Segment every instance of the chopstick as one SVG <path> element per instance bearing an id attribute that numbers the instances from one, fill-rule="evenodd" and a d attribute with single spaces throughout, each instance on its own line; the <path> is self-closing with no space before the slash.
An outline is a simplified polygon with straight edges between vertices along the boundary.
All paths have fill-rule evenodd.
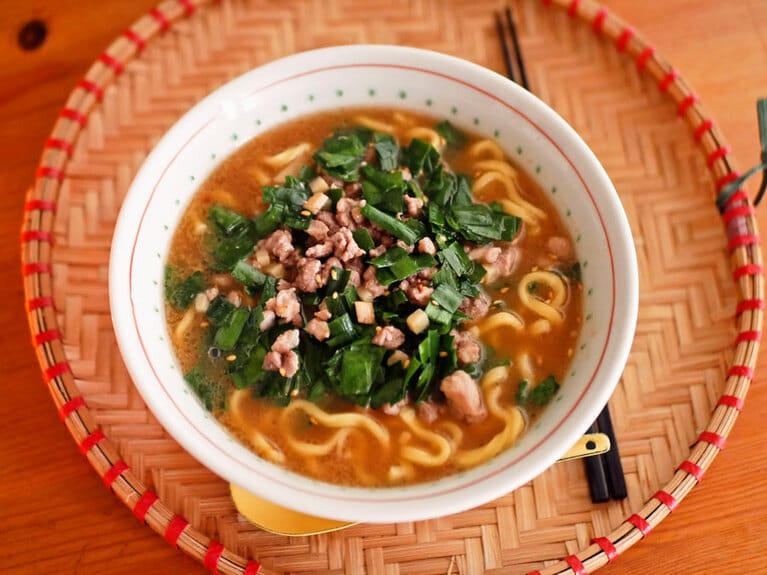
<path id="1" fill-rule="evenodd" d="M 600 432 L 606 434 L 610 438 L 611 448 L 607 453 L 584 458 L 590 493 L 593 503 L 600 503 L 611 499 L 623 499 L 627 497 L 627 490 L 621 460 L 608 405 L 606 403 L 595 422 L 589 428 L 588 433 Z M 497 31 L 500 41 L 508 78 L 531 92 L 519 42 L 518 34 L 511 7 L 507 6 L 504 12 L 505 22 L 500 13 L 495 14 Z M 511 41 L 511 48 L 509 44 L 509 37 Z M 514 56 L 512 60 L 512 49 Z"/>

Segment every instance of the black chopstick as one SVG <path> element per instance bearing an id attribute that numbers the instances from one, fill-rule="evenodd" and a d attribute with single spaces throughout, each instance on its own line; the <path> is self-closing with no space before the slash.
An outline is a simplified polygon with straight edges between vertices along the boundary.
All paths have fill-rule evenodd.
<path id="1" fill-rule="evenodd" d="M 596 425 L 598 431 L 605 434 L 609 437 L 611 444 L 610 450 L 600 456 L 603 466 L 611 499 L 625 499 L 627 496 L 627 489 L 618 447 L 610 414 L 608 405 L 606 404 L 597 418 Z"/>
<path id="2" fill-rule="evenodd" d="M 627 497 L 627 490 L 616 438 L 609 411 L 608 405 L 605 405 L 595 422 L 589 427 L 589 432 L 600 432 L 605 434 L 609 437 L 611 444 L 610 450 L 604 454 L 584 458 L 584 463 L 586 470 L 591 498 L 594 503 L 606 502 L 610 499 L 623 499 Z M 515 71 L 508 39 L 500 13 L 496 13 L 496 26 L 502 49 L 505 64 L 508 78 L 530 91 L 530 89 L 511 6 L 507 6 L 505 12 L 506 27 L 510 36 L 515 58 L 517 71 Z"/>

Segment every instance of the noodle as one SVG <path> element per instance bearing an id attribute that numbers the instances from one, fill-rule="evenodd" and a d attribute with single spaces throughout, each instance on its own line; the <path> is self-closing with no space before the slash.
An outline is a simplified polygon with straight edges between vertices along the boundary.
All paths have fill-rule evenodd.
<path id="1" fill-rule="evenodd" d="M 282 168 L 305 155 L 312 149 L 309 143 L 304 142 L 284 150 L 276 154 L 262 158 L 263 162 L 270 167 L 275 168 Z"/>
<path id="2" fill-rule="evenodd" d="M 553 325 L 560 325 L 564 319 L 561 308 L 567 299 L 568 289 L 564 279 L 558 274 L 550 271 L 533 271 L 524 276 L 518 286 L 518 294 L 521 301 L 526 307 L 549 321 Z M 541 284 L 551 289 L 552 295 L 550 301 L 545 301 L 532 294 L 529 288 L 530 284 Z"/>
<path id="3" fill-rule="evenodd" d="M 369 117 L 364 115 L 358 115 L 354 117 L 355 124 L 356 123 L 372 130 L 389 134 L 394 134 L 394 127 L 390 124 Z"/>
<path id="4" fill-rule="evenodd" d="M 410 446 L 403 446 L 400 451 L 401 456 L 406 459 L 422 466 L 428 466 L 433 467 L 441 465 L 445 463 L 451 454 L 451 447 L 449 442 L 442 436 L 434 432 L 425 429 L 416 418 L 415 411 L 411 408 L 404 408 L 400 414 L 401 419 L 405 422 L 414 435 L 422 439 L 436 447 L 438 453 L 432 454 L 422 449 Z"/>
<path id="5" fill-rule="evenodd" d="M 388 448 L 390 440 L 388 430 L 384 427 L 374 418 L 355 412 L 332 414 L 325 411 L 314 404 L 308 401 L 300 399 L 294 399 L 281 413 L 281 418 L 288 418 L 294 411 L 301 410 L 320 424 L 326 427 L 341 428 L 349 427 L 354 428 L 365 429 L 383 445 Z"/>
<path id="6" fill-rule="evenodd" d="M 261 455 L 272 462 L 283 464 L 286 459 L 284 453 L 269 439 L 256 430 L 249 430 L 246 436 Z M 234 418 L 240 429 L 248 429 L 244 415 L 242 413 L 242 408 L 241 404 L 244 398 L 248 395 L 248 391 L 244 389 L 240 389 L 232 392 L 229 398 L 229 410 L 230 417 Z"/>
<path id="7" fill-rule="evenodd" d="M 495 160 L 504 160 L 504 153 L 497 143 L 488 139 L 483 140 L 480 140 L 473 144 L 468 149 L 468 154 L 472 157 L 477 158 L 481 156 L 485 156 Z"/>
<path id="8" fill-rule="evenodd" d="M 518 331 L 523 329 L 524 325 L 521 319 L 516 313 L 504 310 L 498 312 L 483 320 L 478 327 L 479 335 L 481 335 L 499 328 L 512 328 Z"/>
<path id="9" fill-rule="evenodd" d="M 430 144 L 435 148 L 439 149 L 444 145 L 444 141 L 440 135 L 434 130 L 430 128 L 420 126 L 412 128 L 406 132 L 406 142 L 416 138 L 425 141 Z"/>

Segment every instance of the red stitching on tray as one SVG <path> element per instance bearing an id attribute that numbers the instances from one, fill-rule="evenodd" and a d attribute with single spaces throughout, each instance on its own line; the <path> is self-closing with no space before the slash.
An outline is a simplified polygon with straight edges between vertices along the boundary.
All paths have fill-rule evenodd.
<path id="1" fill-rule="evenodd" d="M 81 454 L 86 455 L 93 447 L 106 438 L 103 432 L 99 428 L 86 437 L 78 446 Z"/>
<path id="2" fill-rule="evenodd" d="M 44 148 L 51 149 L 57 149 L 66 152 L 67 156 L 71 156 L 73 152 L 73 148 L 72 144 L 62 139 L 52 138 L 48 138 L 44 144 Z"/>
<path id="3" fill-rule="evenodd" d="M 706 162 L 708 167 L 712 167 L 715 162 L 720 159 L 723 158 L 730 152 L 730 148 L 725 146 L 721 146 L 713 151 L 708 155 Z"/>
<path id="4" fill-rule="evenodd" d="M 536 571 L 532 571 L 528 573 L 526 574 L 528 575 L 541 575 L 541 572 L 538 570 L 534 570 Z"/>
<path id="5" fill-rule="evenodd" d="M 614 545 L 608 538 L 604 537 L 598 537 L 593 539 L 592 538 L 592 543 L 597 544 L 607 556 L 609 564 L 619 555 L 617 549 Z"/>
<path id="6" fill-rule="evenodd" d="M 105 473 L 102 479 L 105 485 L 110 488 L 116 479 L 129 469 L 128 465 L 122 460 L 119 460 Z"/>
<path id="7" fill-rule="evenodd" d="M 26 308 L 27 306 L 27 311 L 32 311 L 43 308 L 50 307 L 54 307 L 54 302 L 52 297 L 40 297 L 36 298 L 33 298 L 27 301 Z"/>
<path id="8" fill-rule="evenodd" d="M 692 105 L 699 101 L 699 97 L 693 93 L 684 98 L 679 104 L 677 110 L 677 116 L 683 116 Z"/>
<path id="9" fill-rule="evenodd" d="M 652 527 L 646 520 L 646 519 L 637 514 L 634 514 L 626 520 L 633 525 L 642 533 L 643 537 L 647 535 L 652 529 Z"/>
<path id="10" fill-rule="evenodd" d="M 63 108 L 58 116 L 79 123 L 83 127 L 85 127 L 87 123 L 87 117 L 76 110 L 69 108 Z"/>
<path id="11" fill-rule="evenodd" d="M 578 557 L 574 555 L 571 555 L 564 558 L 564 561 L 570 566 L 573 571 L 575 575 L 586 575 L 588 573 L 583 564 Z"/>
<path id="12" fill-rule="evenodd" d="M 675 69 L 671 69 L 658 83 L 658 87 L 661 92 L 666 92 L 671 84 L 679 77 L 679 73 Z"/>
<path id="13" fill-rule="evenodd" d="M 37 169 L 35 174 L 36 178 L 51 178 L 60 181 L 64 180 L 64 173 L 62 170 L 49 166 L 39 166 Z"/>
<path id="14" fill-rule="evenodd" d="M 739 177 L 738 173 L 734 171 L 730 171 L 718 179 L 715 184 L 717 191 L 721 192 L 724 187 L 728 184 L 735 180 Z"/>
<path id="15" fill-rule="evenodd" d="M 738 302 L 736 309 L 736 317 L 747 311 L 759 310 L 763 310 L 765 306 L 765 303 L 763 299 L 749 299 Z"/>
<path id="16" fill-rule="evenodd" d="M 677 499 L 674 496 L 667 492 L 662 490 L 661 489 L 652 496 L 660 501 L 669 508 L 670 511 L 674 511 L 677 507 L 679 503 Z"/>
<path id="17" fill-rule="evenodd" d="M 22 265 L 22 272 L 23 276 L 27 276 L 35 274 L 50 273 L 51 269 L 51 264 L 47 262 L 35 262 L 31 263 Z"/>
<path id="18" fill-rule="evenodd" d="M 81 79 L 76 86 L 94 95 L 99 102 L 103 99 L 103 88 L 92 82 L 86 79 Z"/>
<path id="19" fill-rule="evenodd" d="M 706 471 L 701 467 L 693 462 L 689 460 L 685 460 L 678 466 L 677 470 L 685 471 L 687 473 L 693 476 L 699 483 L 702 479 Z"/>
<path id="20" fill-rule="evenodd" d="M 656 50 L 652 47 L 646 47 L 640 54 L 637 59 L 636 65 L 638 70 L 642 70 L 645 68 L 648 61 L 653 55 Z"/>
<path id="21" fill-rule="evenodd" d="M 748 202 L 748 194 L 742 189 L 740 189 L 734 193 L 726 200 L 725 205 L 725 209 L 732 206 L 738 202 Z"/>
<path id="22" fill-rule="evenodd" d="M 25 202 L 24 209 L 26 211 L 47 211 L 56 212 L 56 202 L 52 201 L 44 200 L 30 200 Z"/>
<path id="23" fill-rule="evenodd" d="M 72 413 L 78 409 L 82 407 L 86 407 L 86 403 L 83 396 L 78 396 L 73 398 L 62 404 L 58 411 L 59 418 L 63 421 Z"/>
<path id="24" fill-rule="evenodd" d="M 727 224 L 735 218 L 740 217 L 753 216 L 755 213 L 753 206 L 749 205 L 742 205 L 740 206 L 729 207 L 722 215 L 723 222 Z"/>
<path id="25" fill-rule="evenodd" d="M 761 339 L 762 333 L 760 330 L 748 330 L 739 333 L 736 338 L 736 344 L 741 342 L 758 341 Z"/>
<path id="26" fill-rule="evenodd" d="M 133 508 L 132 512 L 142 523 L 145 519 L 146 515 L 151 507 L 159 498 L 152 490 L 146 490 L 140 497 Z"/>
<path id="27" fill-rule="evenodd" d="M 734 236 L 729 240 L 728 245 L 728 250 L 731 252 L 740 247 L 757 244 L 759 243 L 759 236 L 755 234 L 742 234 L 740 235 Z"/>
<path id="28" fill-rule="evenodd" d="M 159 23 L 162 31 L 166 31 L 171 27 L 171 23 L 162 11 L 157 8 L 150 10 L 150 15 Z"/>
<path id="29" fill-rule="evenodd" d="M 694 134 L 694 138 L 696 141 L 700 141 L 705 133 L 710 130 L 714 126 L 714 122 L 710 119 L 706 119 L 695 129 Z"/>
<path id="30" fill-rule="evenodd" d="M 71 373 L 71 367 L 67 361 L 62 361 L 51 366 L 43 370 L 44 380 L 47 383 L 56 378 L 66 373 Z"/>
<path id="31" fill-rule="evenodd" d="M 99 56 L 98 60 L 104 64 L 112 69 L 116 75 L 121 74 L 124 69 L 124 65 L 116 58 L 105 52 Z"/>
<path id="32" fill-rule="evenodd" d="M 184 12 L 186 16 L 191 16 L 194 12 L 196 8 L 192 1 L 190 0 L 179 0 L 179 2 L 183 5 L 184 9 Z"/>
<path id="33" fill-rule="evenodd" d="M 607 10 L 603 7 L 600 7 L 595 16 L 593 22 L 592 26 L 596 34 L 602 33 L 603 29 L 604 22 L 608 14 Z"/>
<path id="34" fill-rule="evenodd" d="M 53 235 L 49 232 L 44 231 L 40 230 L 31 230 L 22 232 L 21 237 L 21 242 L 27 243 L 32 241 L 53 242 Z"/>
<path id="35" fill-rule="evenodd" d="M 616 41 L 616 47 L 619 52 L 623 52 L 626 48 L 628 44 L 635 34 L 634 30 L 630 26 L 625 26 L 620 35 Z"/>
<path id="36" fill-rule="evenodd" d="M 205 554 L 203 562 L 204 566 L 216 575 L 218 575 L 217 563 L 224 550 L 224 545 L 215 541 L 211 541 Z"/>
<path id="37" fill-rule="evenodd" d="M 753 378 L 754 371 L 751 367 L 744 365 L 734 365 L 729 368 L 727 373 L 727 377 L 737 376 L 740 377 Z"/>
<path id="38" fill-rule="evenodd" d="M 568 12 L 567 12 L 570 17 L 575 17 L 577 14 L 578 9 L 580 1 L 581 0 L 572 0 L 568 8 Z"/>
<path id="39" fill-rule="evenodd" d="M 254 560 L 250 560 L 247 564 L 243 575 L 258 575 L 259 570 L 260 572 L 261 564 Z"/>
<path id="40" fill-rule="evenodd" d="M 143 38 L 138 34 L 131 29 L 127 29 L 121 34 L 125 37 L 133 42 L 136 46 L 139 52 L 143 50 L 146 44 Z"/>
<path id="41" fill-rule="evenodd" d="M 706 442 L 715 446 L 721 450 L 724 449 L 726 442 L 726 438 L 719 434 L 713 432 L 707 431 L 703 431 L 698 437 L 698 441 Z"/>
<path id="42" fill-rule="evenodd" d="M 744 405 L 744 400 L 736 396 L 732 395 L 725 395 L 727 394 L 721 396 L 717 402 L 717 405 L 725 406 L 733 408 L 741 412 Z"/>
<path id="43" fill-rule="evenodd" d="M 175 515 L 171 520 L 163 535 L 164 537 L 171 545 L 176 546 L 179 539 L 184 529 L 187 527 L 188 523 L 184 518 L 179 515 Z"/>
<path id="44" fill-rule="evenodd" d="M 57 329 L 49 329 L 42 332 L 35 334 L 34 339 L 35 343 L 37 346 L 57 340 L 60 340 L 62 336 L 61 331 Z"/>
<path id="45" fill-rule="evenodd" d="M 761 265 L 757 264 L 746 264 L 735 268 L 733 274 L 733 278 L 736 280 L 743 276 L 752 275 L 762 275 L 763 269 Z"/>

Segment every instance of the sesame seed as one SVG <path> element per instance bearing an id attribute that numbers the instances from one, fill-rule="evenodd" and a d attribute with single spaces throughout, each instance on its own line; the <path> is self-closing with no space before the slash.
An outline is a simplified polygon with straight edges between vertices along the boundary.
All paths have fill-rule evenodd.
<path id="1" fill-rule="evenodd" d="M 286 376 L 286 372 L 285 368 L 281 368 L 280 367 L 279 372 L 282 377 L 284 377 Z"/>
<path id="2" fill-rule="evenodd" d="M 236 360 L 237 356 L 233 354 L 229 354 L 231 355 L 227 355 L 225 359 L 230 362 L 232 362 Z"/>
<path id="3" fill-rule="evenodd" d="M 297 397 L 299 393 L 299 391 L 298 389 L 294 389 L 290 392 L 290 396 L 293 397 Z"/>
<path id="4" fill-rule="evenodd" d="M 571 348 L 570 347 L 567 351 L 567 355 L 568 357 L 572 357 L 573 353 L 573 349 Z"/>
<path id="5" fill-rule="evenodd" d="M 333 280 L 335 280 L 338 278 L 338 274 L 336 268 L 332 268 L 330 274 Z"/>
<path id="6" fill-rule="evenodd" d="M 300 212 L 301 215 L 307 217 L 311 215 L 311 213 L 310 211 L 305 209 Z"/>
<path id="7" fill-rule="evenodd" d="M 382 329 L 382 327 L 380 326 L 376 326 L 375 329 L 376 332 L 380 332 Z"/>
<path id="8" fill-rule="evenodd" d="M 442 350 L 444 351 L 440 351 L 439 354 L 440 357 L 447 357 L 448 353 L 449 352 Z"/>
<path id="9" fill-rule="evenodd" d="M 504 293 L 504 294 L 508 292 L 510 288 L 508 287 L 510 286 L 506 286 L 498 290 L 501 292 L 499 293 Z"/>
<path id="10" fill-rule="evenodd" d="M 210 325 L 209 322 L 205 321 L 203 321 L 199 324 L 201 328 L 205 328 L 209 326 Z"/>
<path id="11" fill-rule="evenodd" d="M 336 291 L 332 294 L 332 298 L 335 299 L 339 298 L 338 297 L 338 292 Z"/>
<path id="12" fill-rule="evenodd" d="M 319 285 L 323 284 L 322 283 L 322 279 L 320 275 L 318 273 L 315 277 L 315 282 Z"/>

